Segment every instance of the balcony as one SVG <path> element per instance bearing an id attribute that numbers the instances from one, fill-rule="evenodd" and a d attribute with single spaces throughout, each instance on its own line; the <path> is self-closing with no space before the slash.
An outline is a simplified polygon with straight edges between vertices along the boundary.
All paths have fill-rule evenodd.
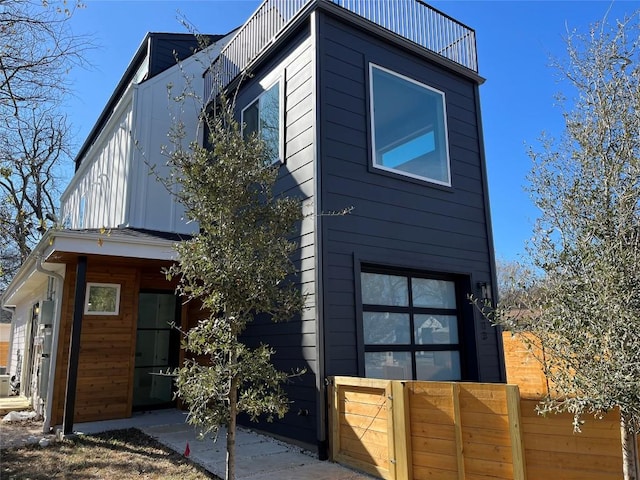
<path id="1" fill-rule="evenodd" d="M 271 45 L 278 40 L 287 29 L 316 7 L 323 7 L 329 10 L 357 16 L 427 50 L 451 61 L 477 74 L 477 61 L 475 31 L 470 28 L 419 0 L 398 0 L 381 2 L 377 0 L 265 0 L 224 48 L 205 74 L 205 99 L 209 102 L 250 66 Z"/>

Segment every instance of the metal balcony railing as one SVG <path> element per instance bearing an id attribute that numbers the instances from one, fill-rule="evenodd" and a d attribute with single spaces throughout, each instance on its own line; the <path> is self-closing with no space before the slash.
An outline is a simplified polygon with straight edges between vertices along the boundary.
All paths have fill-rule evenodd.
<path id="1" fill-rule="evenodd" d="M 205 98 L 209 101 L 227 86 L 251 64 L 306 7 L 312 4 L 335 4 L 428 50 L 444 57 L 474 72 L 478 72 L 476 48 L 475 31 L 443 13 L 418 0 L 265 0 L 224 48 L 205 74 Z"/>

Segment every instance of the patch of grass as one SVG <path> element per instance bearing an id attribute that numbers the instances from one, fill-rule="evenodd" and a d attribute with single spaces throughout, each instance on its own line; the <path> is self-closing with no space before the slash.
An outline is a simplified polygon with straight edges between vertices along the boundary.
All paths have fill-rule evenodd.
<path id="1" fill-rule="evenodd" d="M 69 479 L 112 479 L 121 480 L 142 479 L 167 480 L 171 479 L 192 480 L 217 479 L 216 477 L 140 431 L 132 428 L 93 435 L 83 435 L 71 440 L 55 442 L 44 448 L 36 444 L 18 448 L 0 450 L 0 478 L 20 480 Z"/>

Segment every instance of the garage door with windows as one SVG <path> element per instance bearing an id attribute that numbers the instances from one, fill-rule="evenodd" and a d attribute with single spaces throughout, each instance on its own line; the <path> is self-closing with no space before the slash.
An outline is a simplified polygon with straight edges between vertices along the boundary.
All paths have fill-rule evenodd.
<path id="1" fill-rule="evenodd" d="M 460 283 L 455 277 L 398 271 L 364 266 L 361 272 L 362 332 L 364 355 L 365 376 L 372 378 L 431 380 L 445 381 L 465 379 L 462 345 L 462 317 Z"/>

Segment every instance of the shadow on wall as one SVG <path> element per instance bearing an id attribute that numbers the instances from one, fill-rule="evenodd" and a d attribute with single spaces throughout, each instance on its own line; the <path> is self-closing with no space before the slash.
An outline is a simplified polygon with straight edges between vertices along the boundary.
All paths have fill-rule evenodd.
<path id="1" fill-rule="evenodd" d="M 286 322 L 275 323 L 265 316 L 259 316 L 248 326 L 243 336 L 243 341 L 252 348 L 267 343 L 275 352 L 271 361 L 280 371 L 289 372 L 304 370 L 304 374 L 292 377 L 284 387 L 290 404 L 289 411 L 283 419 L 275 419 L 271 424 L 262 417 L 258 423 L 251 422 L 247 415 L 239 416 L 239 423 L 311 445 L 317 445 L 317 409 L 316 400 L 318 395 L 316 381 L 318 360 L 316 346 L 315 297 L 314 293 L 315 267 L 313 236 L 313 198 L 307 198 L 295 181 L 291 181 L 291 172 L 285 163 L 280 169 L 276 192 L 290 197 L 302 199 L 302 205 L 304 217 L 298 224 L 292 238 L 298 245 L 292 257 L 297 273 L 295 282 L 307 297 L 306 308 L 298 315 Z"/>

